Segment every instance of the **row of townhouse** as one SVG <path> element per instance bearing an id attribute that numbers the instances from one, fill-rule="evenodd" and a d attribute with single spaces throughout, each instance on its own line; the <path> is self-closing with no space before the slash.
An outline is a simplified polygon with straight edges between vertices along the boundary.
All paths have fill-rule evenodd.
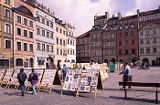
<path id="1" fill-rule="evenodd" d="M 29 68 L 51 68 L 56 67 L 57 63 L 64 62 L 75 62 L 76 60 L 76 40 L 75 36 L 74 31 L 75 28 L 71 25 L 67 23 L 63 23 L 63 21 L 57 18 L 54 14 L 54 12 L 52 12 L 46 7 L 42 4 L 39 3 L 35 0 L 0 0 L 0 68 L 22 68 L 20 67 Z M 68 41 L 72 41 L 72 43 L 67 43 Z M 61 41 L 63 41 L 63 44 L 61 44 Z"/>
<path id="2" fill-rule="evenodd" d="M 116 62 L 121 62 L 125 61 L 130 62 L 137 62 L 137 61 L 150 63 L 148 64 L 153 65 L 160 65 L 160 6 L 158 9 L 142 12 L 138 9 L 137 14 L 128 16 L 122 17 L 120 13 L 119 12 L 117 16 L 110 16 L 108 12 L 105 13 L 105 15 L 99 16 L 95 16 L 94 19 L 94 25 L 91 30 L 77 37 L 77 62 L 86 62 L 95 61 L 100 63 L 107 62 L 105 63 Z"/>

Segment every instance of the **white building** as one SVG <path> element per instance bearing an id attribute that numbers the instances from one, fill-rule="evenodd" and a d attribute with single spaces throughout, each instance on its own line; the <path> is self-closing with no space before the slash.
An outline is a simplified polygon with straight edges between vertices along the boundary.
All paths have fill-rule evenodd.
<path id="1" fill-rule="evenodd" d="M 62 68 L 63 65 L 61 65 L 67 62 L 69 63 L 70 62 L 76 62 L 76 38 L 74 36 L 74 27 L 73 27 L 70 25 L 62 22 L 61 20 L 57 19 L 56 20 L 56 27 L 55 38 L 56 36 L 55 40 L 56 38 L 55 43 L 56 41 L 55 48 L 55 52 L 56 54 L 55 59 L 55 63 L 57 66 L 59 62 L 60 63 Z"/>
<path id="2" fill-rule="evenodd" d="M 54 65 L 55 54 L 54 51 L 54 34 L 55 20 L 54 13 L 51 13 L 49 9 L 38 3 L 36 5 L 36 21 L 35 25 L 36 29 L 35 36 L 35 60 L 34 67 L 37 68 L 52 68 Z"/>

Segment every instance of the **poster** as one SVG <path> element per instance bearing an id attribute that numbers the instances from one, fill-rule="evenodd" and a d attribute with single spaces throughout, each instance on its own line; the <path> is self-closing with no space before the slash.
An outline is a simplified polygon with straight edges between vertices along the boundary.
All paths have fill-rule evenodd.
<path id="1" fill-rule="evenodd" d="M 106 71 L 107 71 L 108 68 L 106 68 L 108 67 L 103 64 L 98 65 L 100 66 L 100 71 L 101 81 L 104 81 L 108 79 L 109 77 Z"/>
<path id="2" fill-rule="evenodd" d="M 81 92 L 96 92 L 97 88 L 98 80 L 99 73 L 99 69 L 91 68 L 89 69 L 82 70 L 81 77 L 80 85 L 79 90 Z"/>
<path id="3" fill-rule="evenodd" d="M 3 81 L 8 82 L 9 82 L 11 78 L 14 71 L 14 69 L 7 69 L 7 70 L 3 79 Z"/>
<path id="4" fill-rule="evenodd" d="M 63 87 L 63 90 L 76 91 L 78 90 L 81 73 L 81 70 L 79 69 L 69 69 L 67 73 Z"/>
<path id="5" fill-rule="evenodd" d="M 53 82 L 55 78 L 56 72 L 58 70 L 50 69 L 46 69 L 43 75 L 42 82 L 41 81 L 41 86 L 52 86 L 53 84 Z"/>
<path id="6" fill-rule="evenodd" d="M 5 71 L 7 70 L 3 69 L 0 69 L 0 81 L 3 79 Z"/>

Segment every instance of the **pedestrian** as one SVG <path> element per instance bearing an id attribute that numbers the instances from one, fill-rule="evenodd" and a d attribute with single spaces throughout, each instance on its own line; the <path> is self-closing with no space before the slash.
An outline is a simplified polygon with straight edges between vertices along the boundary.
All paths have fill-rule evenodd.
<path id="1" fill-rule="evenodd" d="M 36 88 L 35 90 L 36 84 L 37 84 L 39 79 L 38 78 L 38 74 L 35 70 L 35 69 L 32 68 L 32 71 L 29 75 L 28 81 L 31 83 L 32 87 L 32 94 L 36 95 Z"/>
<path id="2" fill-rule="evenodd" d="M 68 69 L 65 63 L 63 66 L 62 73 L 63 71 L 63 79 L 65 82 L 65 80 L 67 73 Z"/>
<path id="3" fill-rule="evenodd" d="M 19 73 L 18 73 L 17 77 L 20 87 L 22 94 L 22 96 L 24 96 L 25 88 L 25 82 L 27 77 L 26 73 L 25 73 L 23 68 L 21 68 Z"/>
<path id="4" fill-rule="evenodd" d="M 132 81 L 131 68 L 126 61 L 125 63 L 124 61 L 124 70 L 123 71 L 119 73 L 119 75 L 123 74 L 123 76 L 121 77 L 123 77 L 122 80 L 123 78 L 123 82 Z M 131 88 L 130 85 L 129 88 Z"/>

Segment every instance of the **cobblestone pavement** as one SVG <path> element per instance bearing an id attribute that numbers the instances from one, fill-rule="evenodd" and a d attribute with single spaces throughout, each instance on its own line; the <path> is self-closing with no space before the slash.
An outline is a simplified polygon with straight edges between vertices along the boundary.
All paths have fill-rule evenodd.
<path id="1" fill-rule="evenodd" d="M 155 90 L 154 88 L 150 88 L 132 87 L 132 89 L 127 94 L 129 98 L 128 100 L 124 100 L 124 93 L 121 89 L 120 91 L 120 87 L 117 82 L 121 80 L 121 76 L 117 74 L 120 72 L 118 71 L 114 72 L 116 73 L 109 73 L 109 78 L 107 81 L 103 82 L 103 90 L 98 90 L 96 99 L 94 99 L 94 94 L 86 93 L 80 94 L 80 96 L 75 98 L 75 94 L 70 92 L 63 92 L 63 95 L 60 94 L 61 92 L 62 87 L 58 86 L 55 86 L 55 87 L 51 93 L 49 94 L 46 92 L 40 92 L 36 94 L 38 95 L 33 95 L 29 93 L 25 94 L 25 97 L 21 97 L 19 90 L 10 89 L 0 88 L 0 105 L 155 105 L 155 92 L 149 92 L 147 91 Z M 141 70 L 135 69 L 137 68 L 132 69 L 133 81 L 152 82 L 160 82 L 160 67 L 153 67 L 155 68 L 150 68 L 150 70 Z M 138 91 L 140 90 L 147 90 L 145 91 Z M 160 97 L 160 92 L 158 96 Z"/>

